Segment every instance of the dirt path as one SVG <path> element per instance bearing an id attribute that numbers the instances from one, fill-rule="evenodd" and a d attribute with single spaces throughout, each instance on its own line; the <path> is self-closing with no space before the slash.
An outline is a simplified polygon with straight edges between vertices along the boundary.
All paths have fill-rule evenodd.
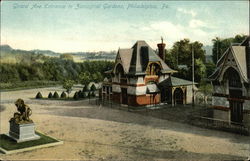
<path id="1" fill-rule="evenodd" d="M 8 121 L 15 110 L 13 101 L 19 98 L 23 98 L 33 110 L 32 119 L 35 121 L 37 130 L 57 138 L 64 141 L 63 145 L 55 147 L 41 149 L 28 152 L 10 155 L 6 155 L 0 154 L 0 158 L 9 160 L 22 159 L 26 160 L 31 159 L 64 159 L 68 160 L 72 159 L 83 160 L 169 160 L 173 159 L 180 160 L 227 160 L 246 159 L 250 154 L 250 137 L 228 133 L 194 127 L 189 125 L 148 116 L 126 111 L 89 105 L 88 100 L 84 101 L 61 101 L 39 100 L 30 99 L 40 90 L 45 95 L 54 90 L 60 91 L 62 89 L 45 88 L 39 89 L 5 92 L 1 93 L 1 107 L 5 107 L 5 110 L 1 111 L 0 116 L 0 133 L 8 133 Z"/>

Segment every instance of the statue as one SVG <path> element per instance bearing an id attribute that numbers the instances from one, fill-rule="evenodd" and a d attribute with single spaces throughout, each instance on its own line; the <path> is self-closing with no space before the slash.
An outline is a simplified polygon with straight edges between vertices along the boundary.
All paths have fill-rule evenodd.
<path id="1" fill-rule="evenodd" d="M 9 132 L 7 135 L 18 143 L 32 140 L 36 140 L 40 138 L 40 136 L 35 133 L 35 126 L 34 122 L 30 119 L 31 113 L 32 115 L 32 110 L 26 105 L 22 99 L 17 99 L 17 100 L 15 103 L 16 107 L 18 112 L 15 112 L 13 117 L 10 119 L 9 123 L 10 127 Z"/>
<path id="2" fill-rule="evenodd" d="M 31 116 L 32 112 L 32 110 L 26 105 L 22 99 L 17 99 L 17 101 L 15 103 L 18 112 L 15 112 L 13 118 L 10 119 L 10 122 L 13 121 L 18 124 L 33 123 L 33 122 L 29 117 Z"/>

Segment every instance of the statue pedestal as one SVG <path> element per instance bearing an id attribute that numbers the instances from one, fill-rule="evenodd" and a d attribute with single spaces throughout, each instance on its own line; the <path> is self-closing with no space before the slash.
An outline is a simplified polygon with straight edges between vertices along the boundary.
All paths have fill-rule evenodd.
<path id="1" fill-rule="evenodd" d="M 15 121 L 10 121 L 10 129 L 9 134 L 8 136 L 15 140 L 18 143 L 28 141 L 40 139 L 40 136 L 36 135 L 35 132 L 35 125 L 34 123 L 30 123 L 20 124 L 15 123 Z"/>

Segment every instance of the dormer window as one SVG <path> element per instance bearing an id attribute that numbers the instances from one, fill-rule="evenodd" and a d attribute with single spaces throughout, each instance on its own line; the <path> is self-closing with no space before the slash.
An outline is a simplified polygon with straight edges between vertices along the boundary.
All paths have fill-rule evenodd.
<path id="1" fill-rule="evenodd" d="M 122 83 L 127 83 L 127 79 L 125 75 L 124 70 L 121 64 L 118 64 L 116 68 L 116 73 L 118 76 L 119 82 Z"/>
<path id="2" fill-rule="evenodd" d="M 157 63 L 155 62 L 151 63 L 150 63 L 147 68 L 147 72 L 146 70 L 147 74 L 148 75 L 159 75 L 161 70 L 161 67 L 157 61 Z"/>

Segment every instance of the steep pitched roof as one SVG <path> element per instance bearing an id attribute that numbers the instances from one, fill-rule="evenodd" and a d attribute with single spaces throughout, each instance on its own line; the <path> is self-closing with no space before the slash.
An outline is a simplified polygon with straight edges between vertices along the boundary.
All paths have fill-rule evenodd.
<path id="1" fill-rule="evenodd" d="M 250 36 L 249 36 L 244 39 L 246 40 L 242 40 L 244 41 L 239 45 L 244 46 L 249 46 L 250 40 Z"/>
<path id="2" fill-rule="evenodd" d="M 118 54 L 120 57 L 122 66 L 123 66 L 125 73 L 128 73 L 129 71 L 130 64 L 132 55 L 132 51 L 134 50 L 131 49 L 119 49 Z"/>
<path id="3" fill-rule="evenodd" d="M 237 65 L 244 79 L 247 81 L 248 77 L 247 79 L 247 69 L 246 54 L 246 47 L 244 46 L 232 46 L 233 56 L 234 54 L 235 60 L 237 63 Z"/>
<path id="4" fill-rule="evenodd" d="M 217 67 L 213 73 L 208 77 L 208 79 L 213 80 L 215 80 L 219 75 L 219 73 L 221 69 L 221 67 Z"/>
<path id="5" fill-rule="evenodd" d="M 162 68 L 161 72 L 163 73 L 167 73 L 176 72 L 167 66 L 167 65 L 155 52 L 145 41 L 141 40 L 135 43 L 131 49 L 119 49 L 116 60 L 116 62 L 117 64 L 119 60 L 122 65 L 126 74 L 131 75 L 143 75 L 147 74 L 145 72 L 149 61 L 150 62 L 160 62 Z"/>
<path id="6" fill-rule="evenodd" d="M 247 37 L 240 45 L 234 46 L 230 46 L 219 60 L 217 63 L 217 67 L 212 75 L 209 76 L 209 79 L 212 80 L 216 80 L 222 73 L 224 66 L 224 64 L 226 60 L 229 53 L 233 53 L 232 54 L 239 70 L 241 75 L 245 82 L 249 82 L 248 73 L 249 72 L 248 65 L 250 65 L 250 59 L 247 59 L 247 57 L 250 57 L 250 54 L 248 49 L 249 37 Z"/>

